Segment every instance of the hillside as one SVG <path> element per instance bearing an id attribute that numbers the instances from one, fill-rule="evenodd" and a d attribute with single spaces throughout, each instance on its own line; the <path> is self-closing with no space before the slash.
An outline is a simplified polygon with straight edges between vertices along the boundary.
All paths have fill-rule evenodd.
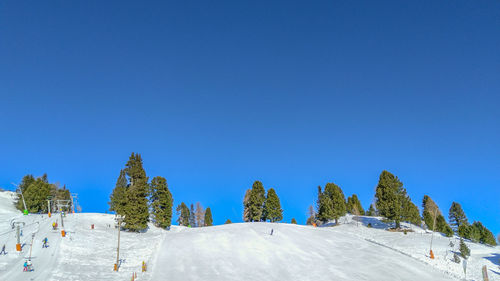
<path id="1" fill-rule="evenodd" d="M 387 232 L 381 228 L 388 227 L 377 218 L 364 217 L 359 227 L 349 216 L 342 219 L 343 224 L 337 227 L 318 227 L 269 223 L 241 223 L 201 228 L 189 228 L 173 226 L 170 231 L 159 229 L 151 225 L 146 233 L 121 233 L 120 255 L 122 262 L 119 273 L 112 271 L 116 257 L 117 231 L 114 227 L 113 216 L 108 214 L 70 214 L 64 219 L 68 235 L 62 239 L 60 232 L 52 230 L 51 224 L 60 216 L 34 215 L 24 216 L 12 207 L 13 193 L 0 192 L 0 243 L 7 245 L 7 256 L 0 256 L 0 280 L 130 280 L 133 272 L 138 272 L 138 280 L 455 280 L 463 278 L 462 265 L 453 263 L 449 245 L 450 239 L 437 234 L 434 238 L 435 261 L 427 258 L 430 234 L 417 227 L 407 234 Z M 500 248 L 468 243 L 473 253 L 469 260 L 468 280 L 481 280 L 481 265 L 488 265 L 490 280 L 500 280 Z M 9 226 L 12 218 L 26 223 L 22 240 L 25 245 L 20 255 L 15 250 L 15 231 Z M 29 254 L 31 233 L 35 233 L 32 260 L 35 268 L 34 272 L 22 272 L 22 265 Z M 41 239 L 48 237 L 50 248 L 41 249 Z M 148 264 L 148 272 L 140 273 L 142 260 Z M 369 228 L 362 224 L 370 223 L 375 227 Z"/>

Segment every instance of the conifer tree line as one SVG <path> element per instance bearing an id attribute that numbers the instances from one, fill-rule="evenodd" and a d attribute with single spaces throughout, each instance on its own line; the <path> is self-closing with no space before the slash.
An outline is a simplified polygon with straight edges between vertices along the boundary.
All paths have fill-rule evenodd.
<path id="1" fill-rule="evenodd" d="M 247 190 L 244 197 L 243 202 L 243 220 L 246 222 L 257 222 L 264 221 L 277 222 L 283 220 L 283 210 L 281 209 L 281 205 L 280 200 L 276 192 L 273 188 L 269 188 L 266 194 L 263 184 L 259 181 L 255 181 L 252 186 L 252 188 Z"/>
<path id="2" fill-rule="evenodd" d="M 49 183 L 47 174 L 36 178 L 33 175 L 29 174 L 23 177 L 18 187 L 21 190 L 22 194 L 19 194 L 16 202 L 16 208 L 21 211 L 24 211 L 24 206 L 22 196 L 23 195 L 28 212 L 33 213 L 48 213 L 48 204 L 47 200 L 49 199 L 53 202 L 51 205 L 51 213 L 55 208 L 55 200 L 71 200 L 70 191 L 66 186 L 60 187 L 58 183 Z M 71 201 L 68 208 L 63 210 L 64 211 L 72 210 Z"/>
<path id="3" fill-rule="evenodd" d="M 310 225 L 315 224 L 320 225 L 331 221 L 335 221 L 335 225 L 339 223 L 339 218 L 348 213 L 355 215 L 378 216 L 382 216 L 394 222 L 395 228 L 400 228 L 400 222 L 406 222 L 421 226 L 422 220 L 428 229 L 440 232 L 449 237 L 454 233 L 462 238 L 481 243 L 492 245 L 496 245 L 495 236 L 481 222 L 477 221 L 471 224 L 469 224 L 465 214 L 459 203 L 453 202 L 449 212 L 449 221 L 451 226 L 447 223 L 436 203 L 427 195 L 424 196 L 422 204 L 422 216 L 417 206 L 412 201 L 401 181 L 391 173 L 385 170 L 380 174 L 379 179 L 375 192 L 375 203 L 370 205 L 369 209 L 365 212 L 356 194 L 352 195 L 345 200 L 344 194 L 341 188 L 334 183 L 327 183 L 324 188 L 318 185 L 318 193 L 315 210 L 313 206 L 309 206 L 306 224 Z M 244 206 L 250 197 L 249 190 L 245 196 Z M 251 209 L 246 210 L 246 215 L 251 215 Z"/>
<path id="4" fill-rule="evenodd" d="M 192 203 L 188 209 L 187 205 L 183 202 L 176 207 L 178 218 L 177 223 L 182 226 L 193 227 L 197 227 L 212 226 L 213 222 L 212 213 L 210 207 L 204 209 L 200 202 L 196 202 L 196 210 Z"/>
<path id="5" fill-rule="evenodd" d="M 125 216 L 124 223 L 124 229 L 131 231 L 138 232 L 146 229 L 149 221 L 153 222 L 157 227 L 166 228 L 170 227 L 172 218 L 173 197 L 168 188 L 167 182 L 165 178 L 158 176 L 153 178 L 150 183 L 143 166 L 142 158 L 140 154 L 132 153 L 124 169 L 121 170 L 115 186 L 110 197 L 110 211 L 114 211 L 117 214 Z"/>

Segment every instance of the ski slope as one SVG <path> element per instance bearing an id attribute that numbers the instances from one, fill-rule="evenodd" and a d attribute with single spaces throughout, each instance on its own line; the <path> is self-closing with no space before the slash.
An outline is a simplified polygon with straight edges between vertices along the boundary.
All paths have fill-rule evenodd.
<path id="1" fill-rule="evenodd" d="M 150 226 L 145 233 L 121 232 L 120 260 L 121 264 L 119 272 L 112 271 L 116 258 L 117 230 L 114 226 L 114 217 L 109 214 L 68 214 L 65 220 L 66 237 L 61 237 L 60 231 L 53 231 L 51 225 L 60 216 L 34 215 L 24 216 L 12 206 L 15 194 L 8 192 L 0 192 L 0 245 L 6 243 L 8 255 L 0 255 L 0 280 L 131 280 L 132 274 L 137 271 L 137 280 L 390 280 L 464 280 L 462 265 L 452 262 L 450 239 L 436 233 L 434 237 L 435 260 L 429 259 L 428 254 L 431 233 L 414 226 L 406 225 L 414 231 L 407 234 L 389 232 L 383 229 L 389 226 L 381 222 L 379 218 L 363 217 L 359 224 L 349 216 L 344 217 L 340 226 L 315 228 L 310 226 L 270 223 L 242 223 L 200 228 L 189 228 L 174 226 L 169 231 Z M 468 242 L 472 254 L 468 262 L 467 280 L 482 280 L 481 267 L 487 265 L 490 280 L 500 280 L 500 247 L 490 247 Z M 25 221 L 22 240 L 25 245 L 21 254 L 15 251 L 15 230 L 11 229 L 10 223 L 12 219 Z M 24 260 L 28 256 L 32 233 L 35 233 L 32 255 L 35 272 L 22 272 Z M 50 248 L 41 249 L 43 237 L 48 237 Z M 141 267 L 143 260 L 149 267 L 143 274 Z M 373 228 L 365 227 L 370 222 Z"/>

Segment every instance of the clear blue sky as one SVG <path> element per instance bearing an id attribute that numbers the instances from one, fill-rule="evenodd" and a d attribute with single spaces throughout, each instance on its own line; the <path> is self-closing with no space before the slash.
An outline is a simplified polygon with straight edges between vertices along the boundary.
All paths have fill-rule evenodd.
<path id="1" fill-rule="evenodd" d="M 212 208 L 215 222 L 221 225 L 227 218 L 241 222 L 243 194 L 254 180 L 261 180 L 266 188 L 275 188 L 281 200 L 287 223 L 293 216 L 301 223 L 305 223 L 307 207 L 315 202 L 317 186 L 332 181 L 341 186 L 346 196 L 357 193 L 366 209 L 372 201 L 379 174 L 384 169 L 391 171 L 403 181 L 413 201 L 420 206 L 424 194 L 431 195 L 446 215 L 453 200 L 461 203 L 470 221 L 480 220 L 496 234 L 500 233 L 500 17 L 500 1 L 149 1 L 25 1 L 7 0 L 0 3 L 0 186 L 7 188 L 29 173 L 39 176 L 46 172 L 51 180 L 60 182 L 79 194 L 84 212 L 105 212 L 112 187 L 131 152 L 141 152 L 148 177 L 166 176 L 176 204 L 200 202 Z"/>

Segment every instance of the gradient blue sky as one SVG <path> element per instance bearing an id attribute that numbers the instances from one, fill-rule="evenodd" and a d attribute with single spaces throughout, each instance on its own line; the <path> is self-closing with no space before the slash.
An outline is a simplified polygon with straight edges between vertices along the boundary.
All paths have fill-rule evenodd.
<path id="1" fill-rule="evenodd" d="M 84 212 L 104 212 L 119 172 L 133 151 L 141 153 L 148 177 L 166 176 L 176 204 L 198 202 L 212 208 L 216 225 L 226 220 L 241 221 L 243 194 L 254 180 L 261 180 L 266 188 L 274 187 L 281 199 L 287 223 L 293 216 L 301 223 L 305 223 L 307 207 L 315 202 L 317 186 L 332 181 L 341 186 L 346 196 L 357 193 L 366 209 L 371 204 L 380 172 L 385 168 L 400 177 L 414 202 L 420 207 L 423 194 L 431 195 L 446 215 L 453 200 L 461 203 L 470 221 L 480 220 L 496 234 L 500 233 L 500 17 L 500 2 L 496 1 L 101 1 L 25 1 L 8 0 L 0 2 L 0 186 L 6 188 L 29 173 L 39 176 L 46 172 L 51 180 L 60 182 L 79 194 Z"/>

